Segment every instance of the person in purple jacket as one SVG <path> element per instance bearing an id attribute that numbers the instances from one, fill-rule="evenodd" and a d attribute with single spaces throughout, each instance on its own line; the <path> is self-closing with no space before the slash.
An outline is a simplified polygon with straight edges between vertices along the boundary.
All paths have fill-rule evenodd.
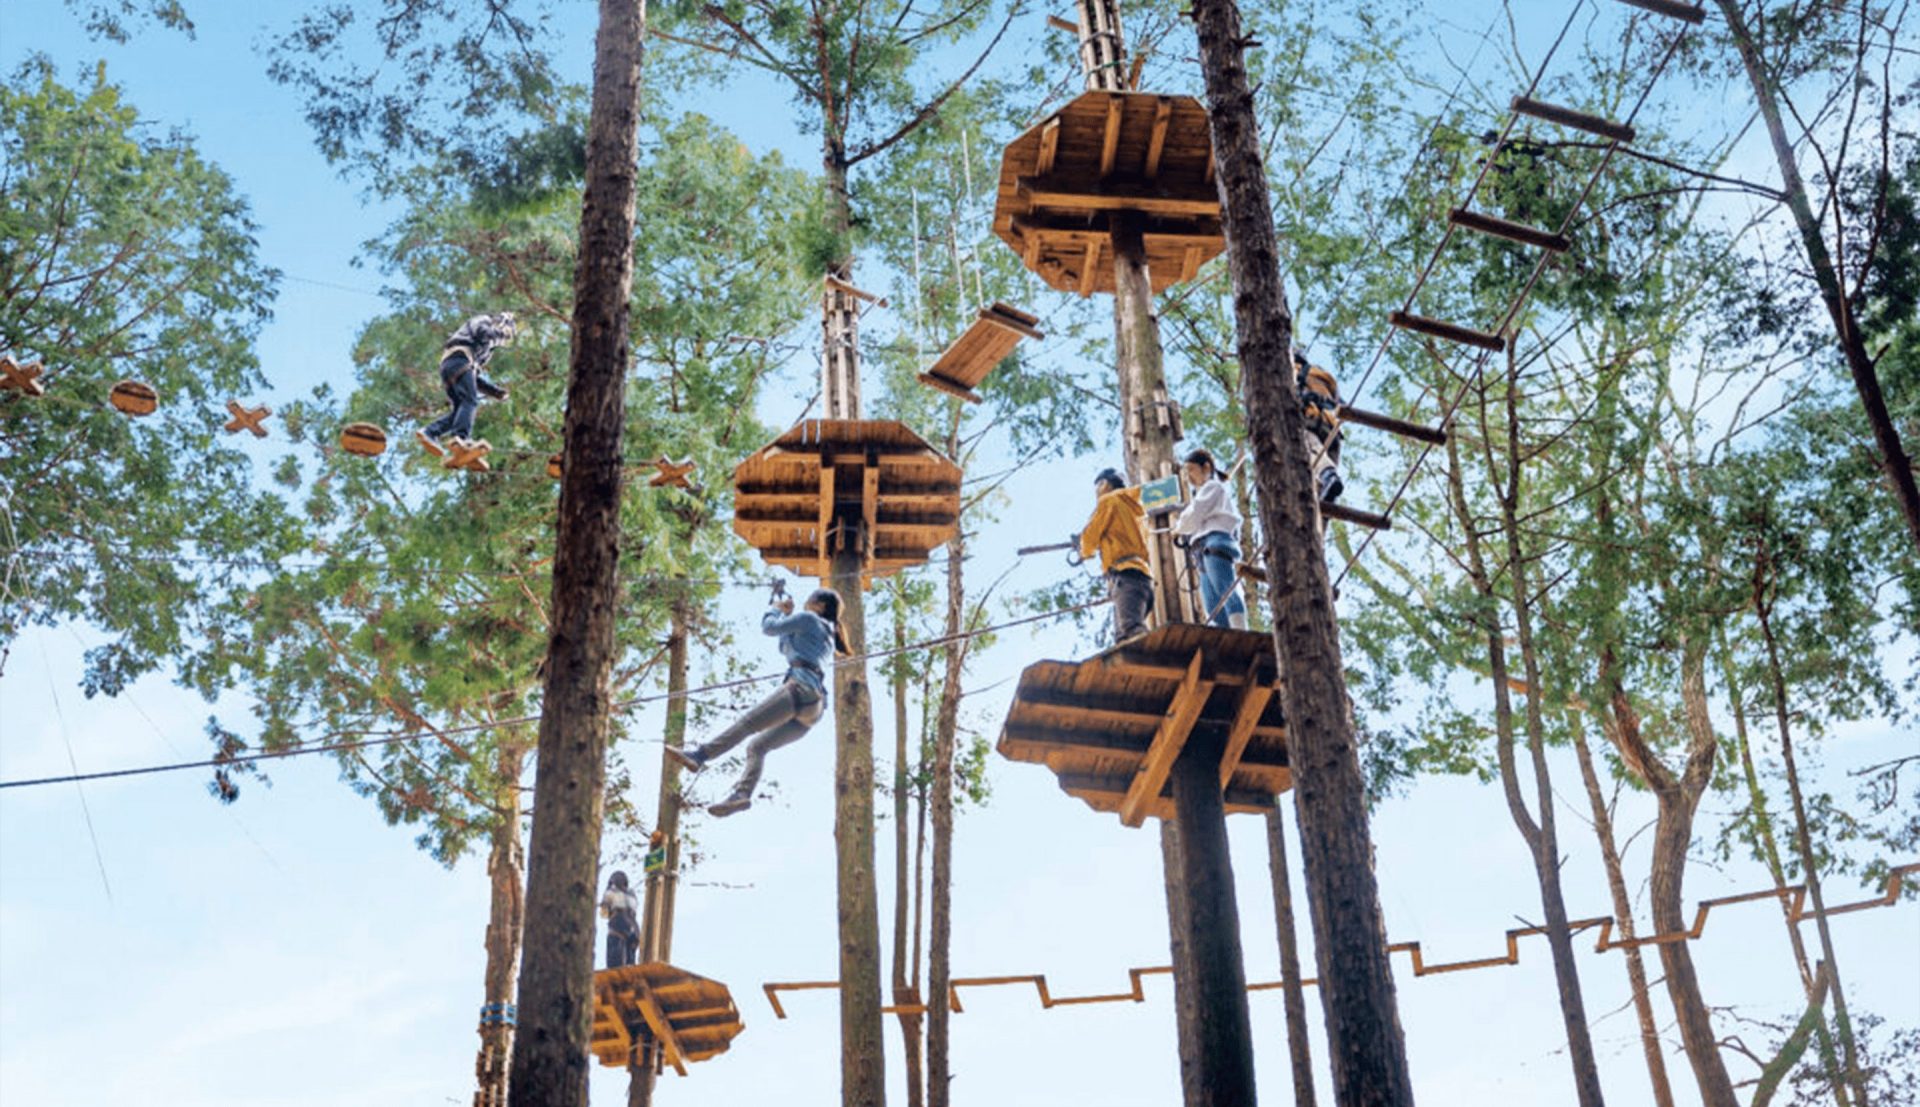
<path id="1" fill-rule="evenodd" d="M 790 666 L 782 683 L 772 694 L 718 734 L 693 749 L 668 748 L 666 753 L 688 771 L 698 773 L 713 759 L 724 755 L 751 735 L 742 772 L 729 795 L 707 808 L 716 818 L 729 816 L 749 808 L 769 752 L 798 740 L 823 716 L 826 699 L 826 668 L 835 653 L 848 652 L 837 622 L 842 598 L 831 588 L 814 591 L 801 611 L 795 614 L 792 597 L 779 595 L 762 618 L 763 632 L 778 639 L 779 650 Z"/>

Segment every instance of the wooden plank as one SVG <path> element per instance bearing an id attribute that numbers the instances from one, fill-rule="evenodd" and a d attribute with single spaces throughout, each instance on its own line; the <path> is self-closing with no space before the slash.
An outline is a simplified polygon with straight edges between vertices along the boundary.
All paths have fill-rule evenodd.
<path id="1" fill-rule="evenodd" d="M 1104 227 L 1086 225 L 1083 217 L 1052 218 L 1039 214 L 1015 217 L 1010 225 L 1029 243 L 1037 238 L 1049 242 L 1064 242 L 1076 246 L 1090 237 L 1106 240 L 1110 234 Z M 1143 238 L 1152 246 L 1165 243 L 1181 247 L 1190 244 L 1210 249 L 1216 254 L 1225 248 L 1224 236 L 1216 219 L 1174 221 L 1165 220 L 1148 223 L 1143 229 Z"/>
<path id="2" fill-rule="evenodd" d="M 1078 287 L 1079 294 L 1084 297 L 1091 294 L 1098 272 L 1098 261 L 1101 245 L 1101 241 L 1096 239 L 1088 241 L 1084 253 Z"/>
<path id="3" fill-rule="evenodd" d="M 681 1077 L 686 1075 L 685 1060 L 677 1034 L 656 1001 L 648 984 L 643 978 L 634 982 L 636 1001 L 643 1018 L 651 1033 L 662 1046 L 664 1059 Z"/>
<path id="4" fill-rule="evenodd" d="M 1216 193 L 1194 191 L 1181 195 L 1165 190 L 1123 185 L 1089 187 L 1080 182 L 1064 179 L 1056 174 L 1051 176 L 1020 177 L 1017 183 L 1020 190 L 1034 206 L 1094 211 L 1135 211 L 1153 214 L 1219 217 L 1220 203 Z"/>
<path id="5" fill-rule="evenodd" d="M 1168 707 L 1167 712 L 1121 805 L 1120 816 L 1125 826 L 1138 827 L 1145 821 L 1147 801 L 1158 797 L 1177 757 L 1184 746 L 1213 687 L 1212 682 L 1201 679 L 1204 652 L 1196 650 L 1180 685 Z"/>
<path id="6" fill-rule="evenodd" d="M 1507 340 L 1499 335 L 1464 326 L 1413 314 L 1405 311 L 1393 311 L 1389 317 L 1390 324 L 1395 327 L 1495 352 L 1503 352 L 1507 347 Z"/>
<path id="7" fill-rule="evenodd" d="M 1260 719 L 1275 690 L 1272 685 L 1259 682 L 1257 678 L 1257 660 L 1249 669 L 1244 678 L 1233 721 L 1229 730 L 1220 766 L 1219 779 L 1222 789 L 1226 787 L 1239 766 Z"/>
<path id="8" fill-rule="evenodd" d="M 1450 208 L 1449 222 L 1455 226 L 1487 235 L 1543 249 L 1553 253 L 1563 253 L 1571 249 L 1571 241 L 1566 235 L 1547 231 L 1492 215 L 1461 207 Z"/>
<path id="9" fill-rule="evenodd" d="M 930 372 L 917 373 L 917 379 L 922 383 L 952 395 L 968 403 L 977 404 L 984 402 L 980 396 L 961 384 Z"/>
<path id="10" fill-rule="evenodd" d="M 830 541 L 832 519 L 834 510 L 835 474 L 832 465 L 823 464 L 820 469 L 820 490 L 817 521 L 817 556 L 822 564 L 830 563 L 831 554 Z"/>
<path id="11" fill-rule="evenodd" d="M 1366 511 L 1337 503 L 1322 502 L 1317 506 L 1324 517 L 1367 527 L 1376 530 L 1391 530 L 1391 521 L 1387 516 Z"/>
<path id="12" fill-rule="evenodd" d="M 1078 36 L 1080 32 L 1080 24 L 1050 14 L 1047 18 L 1048 27 Z"/>
<path id="13" fill-rule="evenodd" d="M 870 464 L 864 467 L 862 497 L 863 541 L 862 562 L 870 561 L 875 553 L 878 533 L 878 522 L 880 482 L 881 471 L 877 464 Z"/>
<path id="14" fill-rule="evenodd" d="M 1445 445 L 1449 435 L 1445 429 L 1431 428 L 1383 414 L 1351 407 L 1341 407 L 1338 413 L 1338 420 L 1343 424 L 1349 423 L 1385 431 L 1435 445 Z"/>
<path id="15" fill-rule="evenodd" d="M 1701 7 L 1672 0 L 1622 0 L 1622 2 L 1634 7 L 1680 20 L 1689 24 L 1698 25 L 1704 22 L 1705 14 Z"/>
<path id="16" fill-rule="evenodd" d="M 1048 120 L 1042 127 L 1039 144 L 1039 151 L 1036 163 L 1036 172 L 1041 175 L 1050 174 L 1053 169 L 1058 149 L 1060 134 L 1060 118 L 1056 115 Z"/>
<path id="17" fill-rule="evenodd" d="M 1516 95 L 1511 102 L 1511 110 L 1518 114 L 1593 134 L 1620 144 L 1633 143 L 1637 132 L 1633 126 L 1610 121 L 1599 116 Z"/>
<path id="18" fill-rule="evenodd" d="M 1185 249 L 1183 256 L 1180 281 L 1184 282 L 1192 280 L 1196 274 L 1201 261 L 1200 256 L 1201 250 L 1197 244 L 1188 244 Z"/>
<path id="19" fill-rule="evenodd" d="M 1124 114 L 1125 98 L 1116 96 L 1108 100 L 1102 141 L 1099 176 L 1105 179 L 1113 173 Z"/>
<path id="20" fill-rule="evenodd" d="M 827 274 L 823 279 L 825 285 L 828 289 L 846 294 L 883 308 L 889 306 L 886 299 L 875 294 L 867 292 L 831 274 Z"/>
<path id="21" fill-rule="evenodd" d="M 1160 97 L 1157 101 L 1144 167 L 1144 175 L 1149 181 L 1157 178 L 1165 145 L 1168 123 L 1171 115 L 1172 103 L 1169 97 Z"/>

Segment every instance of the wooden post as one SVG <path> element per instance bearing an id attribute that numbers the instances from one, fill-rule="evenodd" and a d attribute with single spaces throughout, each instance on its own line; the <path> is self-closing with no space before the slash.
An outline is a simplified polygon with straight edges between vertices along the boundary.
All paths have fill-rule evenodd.
<path id="1" fill-rule="evenodd" d="M 1269 849 L 1270 877 L 1273 890 L 1284 1009 L 1293 1082 L 1295 1107 L 1316 1107 L 1316 1097 L 1297 944 L 1297 934 L 1287 855 L 1284 809 L 1277 805 L 1265 815 Z"/>
<path id="2" fill-rule="evenodd" d="M 530 837 L 524 956 L 518 988 L 520 1022 L 515 1039 L 509 1091 L 511 1107 L 586 1107 L 593 992 L 595 913 L 611 702 L 609 684 L 614 652 L 625 391 L 627 379 L 639 96 L 646 0 L 600 0 L 579 249 L 575 273 L 563 473 L 558 511 L 543 708 L 539 727 L 534 819 Z"/>
<path id="3" fill-rule="evenodd" d="M 1290 359 L 1291 329 L 1255 113 L 1243 58 L 1244 38 L 1234 0 L 1196 0 L 1193 5 L 1227 237 L 1242 385 L 1274 612 L 1274 634 L 1317 957 L 1319 985 L 1327 1025 L 1336 1099 L 1344 1107 L 1410 1107 L 1413 1097 L 1373 864 L 1365 791 L 1345 686 L 1329 583 Z"/>

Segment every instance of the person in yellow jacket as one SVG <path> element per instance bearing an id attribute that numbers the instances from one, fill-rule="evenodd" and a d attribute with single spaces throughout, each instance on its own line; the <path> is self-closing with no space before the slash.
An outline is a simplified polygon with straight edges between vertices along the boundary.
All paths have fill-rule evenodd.
<path id="1" fill-rule="evenodd" d="M 1088 559 L 1098 553 L 1111 590 L 1116 644 L 1145 633 L 1146 620 L 1154 605 L 1154 593 L 1147 555 L 1145 515 L 1138 488 L 1129 488 L 1118 471 L 1109 468 L 1096 475 L 1096 508 L 1080 535 L 1080 556 Z"/>

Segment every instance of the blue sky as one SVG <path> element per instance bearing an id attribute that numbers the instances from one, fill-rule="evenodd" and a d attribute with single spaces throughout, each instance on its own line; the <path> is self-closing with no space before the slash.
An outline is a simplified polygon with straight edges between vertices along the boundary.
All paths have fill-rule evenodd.
<path id="1" fill-rule="evenodd" d="M 481 858 L 443 870 L 342 785 L 324 758 L 281 762 L 232 809 L 211 802 L 197 773 L 0 793 L 0 1101 L 12 1105 L 420 1105 L 469 1101 L 487 885 Z M 380 307 L 377 275 L 352 267 L 357 248 L 392 216 L 337 177 L 314 152 L 294 94 L 263 78 L 263 5 L 196 3 L 197 39 L 150 31 L 124 47 L 86 41 L 58 0 L 0 3 L 0 63 L 45 50 L 71 79 L 100 57 L 146 119 L 189 130 L 253 203 L 264 260 L 288 274 L 260 355 L 280 398 L 351 377 L 348 351 L 357 327 Z M 729 1054 L 664 1083 L 663 1103 L 734 1103 L 774 1096 L 796 1107 L 837 1103 L 837 1021 L 828 995 L 795 995 L 777 1021 L 758 990 L 763 981 L 830 978 L 835 963 L 830 746 L 824 728 L 771 763 L 778 800 L 702 832 L 708 859 L 681 896 L 675 962 L 731 984 L 748 1026 Z M 961 975 L 1044 972 L 1058 994 L 1118 991 L 1128 968 L 1167 960 L 1157 836 L 1085 810 L 1038 768 L 993 760 L 991 805 L 962 815 L 957 851 L 954 969 Z M 1178 1100 L 1169 982 L 1150 978 L 1145 1003 L 1042 1011 L 1030 990 L 975 991 L 953 1024 L 957 1102 L 1162 1104 Z M 1462 780 L 1424 780 L 1376 814 L 1377 863 L 1391 936 L 1422 941 L 1431 960 L 1495 955 L 1505 929 L 1541 914 L 1529 864 L 1497 791 Z M 116 700 L 84 700 L 76 682 L 89 627 L 32 628 L 15 643 L 0 678 L 0 780 L 200 756 L 205 716 L 245 717 L 244 702 L 209 705 L 153 676 Z M 1570 1099 L 1545 944 L 1529 939 L 1518 967 L 1416 979 L 1400 960 L 1401 1015 L 1423 1103 L 1559 1103 Z M 1719 912 L 1695 950 L 1709 1002 L 1772 1017 L 1793 1006 L 1797 992 L 1777 911 L 1762 903 Z M 1920 929 L 1912 903 L 1833 920 L 1854 1004 L 1909 1026 L 1920 1022 Z M 1575 941 L 1611 1102 L 1649 1102 L 1620 958 Z M 1273 980 L 1277 965 L 1261 823 L 1231 822 L 1249 978 Z M 1556 758 L 1570 911 L 1578 917 L 1608 912 L 1571 758 Z M 705 105 L 757 149 L 778 145 L 795 164 L 814 165 L 811 144 L 756 90 L 733 89 Z M 1008 489 L 1021 510 L 1074 521 L 1090 458 L 1023 474 Z M 1069 629 L 1045 626 L 1008 636 L 972 673 L 984 690 L 1035 658 L 1085 652 Z M 1828 747 L 1828 778 L 1912 749 L 1912 736 L 1872 723 L 1846 728 Z M 1277 993 L 1252 997 L 1262 1097 L 1284 1103 L 1289 1082 Z M 1688 900 L 1761 886 L 1756 866 L 1695 864 Z M 1011 523 L 975 544 L 983 575 L 997 573 L 1032 532 Z M 970 698 L 966 723 L 991 736 L 1005 710 L 1006 684 Z M 1038 587 L 1064 572 L 1060 563 L 1026 562 L 1004 588 Z M 596 1101 L 621 1102 L 624 1074 L 596 1075 Z M 578 3 L 573 57 L 585 61 L 591 7 Z M 777 424 L 799 401 L 776 391 L 763 414 Z M 1652 808 L 1630 795 L 1620 824 L 1637 829 Z M 1695 1102 L 1679 1055 L 1671 1058 L 1682 1103 Z M 1700 818 L 1703 832 L 1725 816 L 1712 796 Z M 756 597 L 731 595 L 725 611 L 744 617 Z M 812 388 L 802 365 L 786 383 L 803 398 Z M 658 734 L 658 715 L 647 713 L 633 732 Z M 1833 900 L 1862 894 L 1838 880 Z M 1644 835 L 1629 860 L 1644 867 Z"/>

